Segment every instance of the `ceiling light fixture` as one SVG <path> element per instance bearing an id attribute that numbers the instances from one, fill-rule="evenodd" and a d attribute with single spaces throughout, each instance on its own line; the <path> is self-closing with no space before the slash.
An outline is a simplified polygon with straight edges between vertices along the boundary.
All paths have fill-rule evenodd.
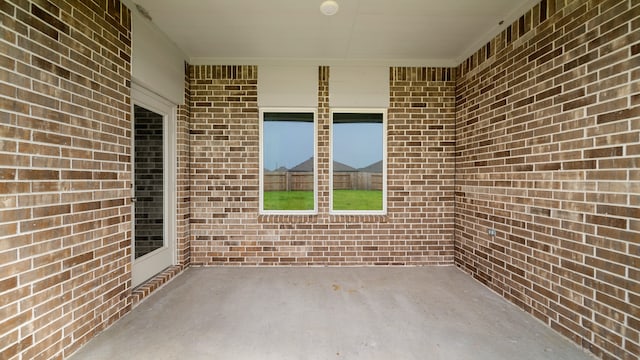
<path id="1" fill-rule="evenodd" d="M 339 6 L 337 2 L 333 0 L 325 0 L 320 6 L 320 10 L 323 14 L 327 16 L 331 16 L 337 13 L 339 9 Z"/>

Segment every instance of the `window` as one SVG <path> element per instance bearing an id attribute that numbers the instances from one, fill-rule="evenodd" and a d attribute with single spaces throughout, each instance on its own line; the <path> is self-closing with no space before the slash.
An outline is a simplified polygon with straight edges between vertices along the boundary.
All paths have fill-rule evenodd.
<path id="1" fill-rule="evenodd" d="M 315 141 L 317 136 L 315 122 L 316 110 L 300 109 L 260 109 L 261 124 L 260 129 L 261 134 L 260 169 L 261 173 L 260 190 L 260 207 L 261 213 L 287 213 L 306 214 L 317 213 L 317 191 Z"/>
<path id="2" fill-rule="evenodd" d="M 384 214 L 386 210 L 386 110 L 378 109 L 374 110 L 332 110 L 331 141 L 331 181 L 330 208 L 333 213 L 364 214 Z"/>

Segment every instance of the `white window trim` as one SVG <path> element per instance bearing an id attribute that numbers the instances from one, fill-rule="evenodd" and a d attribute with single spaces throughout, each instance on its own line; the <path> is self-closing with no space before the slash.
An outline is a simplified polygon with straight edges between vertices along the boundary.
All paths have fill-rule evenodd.
<path id="1" fill-rule="evenodd" d="M 387 108 L 330 108 L 329 145 L 329 177 L 330 181 L 329 188 L 329 213 L 333 215 L 387 215 L 387 127 Z M 382 210 L 333 210 L 333 164 L 334 160 L 333 153 L 333 123 L 334 113 L 369 113 L 382 114 L 383 126 L 383 153 L 382 200 Z"/>
<path id="2" fill-rule="evenodd" d="M 259 110 L 259 215 L 316 215 L 318 211 L 318 123 L 317 108 L 295 108 L 261 107 Z M 273 113 L 271 112 L 290 113 L 313 113 L 313 142 L 314 140 L 313 148 L 314 170 L 313 174 L 314 210 L 264 210 L 264 153 L 263 149 L 264 143 L 263 129 L 264 121 L 264 113 Z"/>

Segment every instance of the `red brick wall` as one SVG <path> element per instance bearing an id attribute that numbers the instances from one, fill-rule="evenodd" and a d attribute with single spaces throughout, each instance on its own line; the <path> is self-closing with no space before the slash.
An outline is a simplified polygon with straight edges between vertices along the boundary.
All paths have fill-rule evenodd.
<path id="1" fill-rule="evenodd" d="M 0 3 L 0 359 L 53 359 L 71 353 L 95 334 L 122 316 L 129 308 L 127 299 L 130 283 L 130 161 L 131 124 L 130 119 L 130 73 L 131 39 L 130 12 L 116 0 L 76 1 L 19 1 L 7 0 Z"/>
<path id="2" fill-rule="evenodd" d="M 318 69 L 318 137 L 319 213 L 313 216 L 259 216 L 258 211 L 258 147 L 257 66 L 187 66 L 185 104 L 178 108 L 178 264 L 130 295 L 130 79 L 130 12 L 116 0 L 85 2 L 10 1 L 0 3 L 0 344 L 0 358 L 48 359 L 70 354 L 190 263 L 201 265 L 426 265 L 455 263 L 495 291 L 601 357 L 636 359 L 640 353 L 640 174 L 640 5 L 635 1 L 542 1 L 456 69 L 390 68 L 391 104 L 388 113 L 388 214 L 384 216 L 329 216 L 329 66 Z M 486 234 L 488 227 L 498 230 L 494 239 Z"/>
<path id="3" fill-rule="evenodd" d="M 597 355 L 605 358 L 638 359 L 640 353 L 640 2 L 623 0 L 607 1 L 558 1 L 544 0 L 457 68 L 457 143 L 455 261 L 457 265 L 509 300 Z M 498 230 L 495 238 L 487 235 L 489 227 Z"/>
<path id="4" fill-rule="evenodd" d="M 384 216 L 329 216 L 329 133 L 328 84 L 330 69 L 322 66 L 319 72 L 318 153 L 319 195 L 317 216 L 261 216 L 258 211 L 259 181 L 259 142 L 257 96 L 257 77 L 259 68 L 252 66 L 191 66 L 191 259 L 193 264 L 213 265 L 406 265 L 451 264 L 453 260 L 453 197 L 455 122 L 455 80 L 450 69 L 410 68 L 395 68 L 390 71 L 391 103 L 388 114 L 388 214 Z"/>

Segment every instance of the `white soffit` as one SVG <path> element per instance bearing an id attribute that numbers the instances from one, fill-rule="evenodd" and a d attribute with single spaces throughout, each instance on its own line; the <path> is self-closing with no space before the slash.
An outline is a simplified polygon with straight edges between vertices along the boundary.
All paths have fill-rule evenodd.
<path id="1" fill-rule="evenodd" d="M 193 64 L 258 64 L 281 61 L 293 61 L 323 65 L 358 63 L 416 66 L 456 66 L 540 1 L 537 0 L 337 0 L 341 10 L 333 16 L 324 16 L 319 11 L 320 0 L 135 0 L 147 9 L 156 24 L 186 53 Z"/>
<path id="2" fill-rule="evenodd" d="M 333 66 L 330 68 L 329 83 L 330 95 L 329 106 L 333 108 L 388 108 L 390 96 L 389 89 L 389 67 L 355 66 Z"/>
<path id="3" fill-rule="evenodd" d="M 258 105 L 261 107 L 305 107 L 316 108 L 318 103 L 318 66 L 306 66 L 262 65 L 258 67 Z"/>
<path id="4" fill-rule="evenodd" d="M 184 64 L 186 56 L 167 36 L 151 22 L 142 16 L 132 3 L 127 0 L 125 4 L 132 12 L 132 77 L 134 81 L 175 104 L 182 104 L 184 100 L 184 81 L 185 73 Z"/>

